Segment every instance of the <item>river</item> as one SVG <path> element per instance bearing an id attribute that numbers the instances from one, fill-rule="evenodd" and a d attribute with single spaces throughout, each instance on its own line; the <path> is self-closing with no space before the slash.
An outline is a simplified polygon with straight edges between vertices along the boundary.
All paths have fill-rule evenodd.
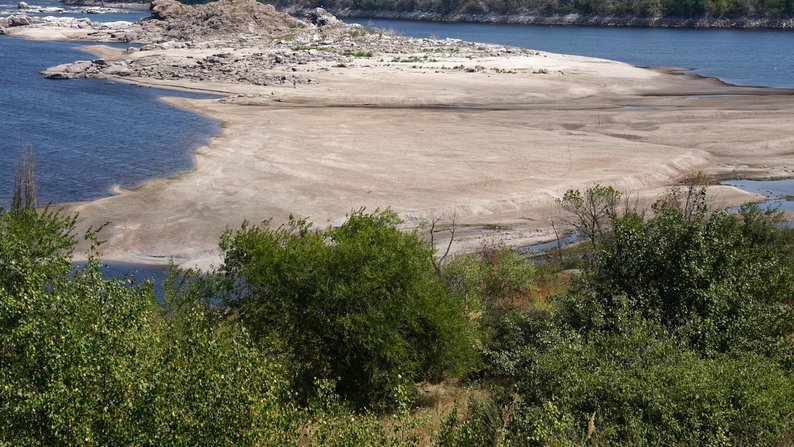
<path id="1" fill-rule="evenodd" d="M 194 150 L 220 132 L 220 123 L 203 116 L 174 108 L 159 100 L 160 95 L 201 97 L 203 96 L 140 87 L 106 81 L 88 80 L 53 81 L 45 79 L 38 73 L 46 67 L 81 59 L 92 59 L 91 55 L 77 50 L 77 44 L 61 42 L 40 42 L 4 37 L 0 39 L 0 176 L 0 206 L 7 204 L 12 193 L 14 169 L 24 148 L 33 148 L 37 159 L 40 203 L 55 203 L 88 200 L 110 195 L 112 185 L 134 187 L 149 178 L 167 176 L 192 169 Z"/>

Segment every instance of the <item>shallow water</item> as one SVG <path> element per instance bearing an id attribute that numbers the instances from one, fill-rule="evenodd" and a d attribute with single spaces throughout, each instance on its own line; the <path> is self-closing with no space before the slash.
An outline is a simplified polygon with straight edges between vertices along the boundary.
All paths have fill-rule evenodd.
<path id="1" fill-rule="evenodd" d="M 112 186 L 134 187 L 151 178 L 169 176 L 192 169 L 195 149 L 220 132 L 220 123 L 203 116 L 175 108 L 159 100 L 160 95 L 205 98 L 209 96 L 132 86 L 127 84 L 85 79 L 62 81 L 44 79 L 39 72 L 47 67 L 77 60 L 90 60 L 94 56 L 76 49 L 79 44 L 62 42 L 37 42 L 0 36 L 0 125 L 0 206 L 8 205 L 13 187 L 13 173 L 24 148 L 32 148 L 36 156 L 40 203 L 57 203 L 95 199 L 110 195 Z"/>
<path id="2" fill-rule="evenodd" d="M 763 195 L 769 198 L 764 202 L 758 205 L 765 209 L 776 208 L 785 211 L 794 211 L 794 179 L 785 179 L 783 180 L 735 180 L 723 181 L 722 184 L 733 186 L 746 191 Z"/>
<path id="3" fill-rule="evenodd" d="M 153 291 L 158 301 L 164 302 L 164 285 L 169 273 L 169 267 L 160 265 L 149 265 L 129 263 L 112 262 L 104 264 L 100 267 L 103 277 L 107 280 L 116 279 L 129 280 L 128 286 L 144 286 L 148 280 L 153 286 Z M 86 263 L 74 263 L 72 269 L 80 269 L 85 267 Z"/>

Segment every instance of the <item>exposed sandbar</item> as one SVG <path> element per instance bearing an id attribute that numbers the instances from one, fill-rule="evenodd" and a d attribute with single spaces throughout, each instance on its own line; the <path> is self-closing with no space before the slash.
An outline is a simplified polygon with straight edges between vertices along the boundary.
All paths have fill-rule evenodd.
<path id="1" fill-rule="evenodd" d="M 217 241 L 223 230 L 247 219 L 255 222 L 270 218 L 278 225 L 291 213 L 324 226 L 340 223 L 351 209 L 393 206 L 410 224 L 430 216 L 456 218 L 458 250 L 474 248 L 486 241 L 529 243 L 551 238 L 550 223 L 564 220 L 554 201 L 569 188 L 583 188 L 594 183 L 611 184 L 647 204 L 681 179 L 698 171 L 717 177 L 794 177 L 794 103 L 789 91 L 732 87 L 711 79 L 665 73 L 611 61 L 538 52 L 519 52 L 472 59 L 456 54 L 432 52 L 405 54 L 376 53 L 371 57 L 350 57 L 343 67 L 332 61 L 316 61 L 294 67 L 274 67 L 271 74 L 312 79 L 310 83 L 259 86 L 229 82 L 124 78 L 128 82 L 175 88 L 209 90 L 231 95 L 222 101 L 169 98 L 170 103 L 222 121 L 222 133 L 196 152 L 196 170 L 173 178 L 153 180 L 134 190 L 119 190 L 117 195 L 100 200 L 66 206 L 68 212 L 79 211 L 81 227 L 111 222 L 102 235 L 109 241 L 101 247 L 105 260 L 140 262 L 167 262 L 170 258 L 180 265 L 203 266 L 218 262 Z M 97 51 L 106 59 L 148 57 L 156 53 L 170 58 L 205 57 L 219 49 L 164 49 L 125 54 L 104 47 Z M 717 205 L 732 206 L 759 197 L 730 187 L 714 187 L 712 193 Z M 222 51 L 239 55 L 251 50 L 228 48 Z M 394 62 L 410 57 L 413 62 Z"/>

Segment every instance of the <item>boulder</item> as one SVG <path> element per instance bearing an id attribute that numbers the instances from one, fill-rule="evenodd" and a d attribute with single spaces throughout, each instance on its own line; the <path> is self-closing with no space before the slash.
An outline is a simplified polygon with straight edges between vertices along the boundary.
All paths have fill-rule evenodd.
<path id="1" fill-rule="evenodd" d="M 306 20 L 318 27 L 334 26 L 339 25 L 343 23 L 332 14 L 320 7 L 317 7 L 307 12 L 305 15 Z"/>
<path id="2" fill-rule="evenodd" d="M 97 68 L 92 61 L 78 61 L 71 63 L 63 64 L 45 69 L 42 73 L 45 78 L 58 80 L 69 79 L 84 78 L 91 74 L 98 72 Z"/>
<path id="3" fill-rule="evenodd" d="M 272 5 L 260 3 L 256 0 L 221 0 L 190 8 L 185 14 L 175 19 L 166 21 L 163 27 L 163 35 L 161 41 L 167 40 L 188 41 L 203 41 L 229 38 L 239 41 L 243 36 L 261 38 L 269 38 L 295 32 L 297 29 L 305 27 L 305 23 L 277 10 Z"/>
<path id="4" fill-rule="evenodd" d="M 31 25 L 33 21 L 30 16 L 21 15 L 19 16 L 12 16 L 8 18 L 8 27 L 24 26 Z"/>
<path id="5" fill-rule="evenodd" d="M 157 20 L 170 20 L 182 16 L 188 12 L 191 8 L 175 0 L 154 0 L 151 4 L 150 9 L 151 13 L 151 17 Z"/>
<path id="6" fill-rule="evenodd" d="M 109 64 L 102 72 L 108 75 L 119 76 L 128 76 L 132 75 L 132 71 L 128 65 L 125 61 L 114 61 Z"/>

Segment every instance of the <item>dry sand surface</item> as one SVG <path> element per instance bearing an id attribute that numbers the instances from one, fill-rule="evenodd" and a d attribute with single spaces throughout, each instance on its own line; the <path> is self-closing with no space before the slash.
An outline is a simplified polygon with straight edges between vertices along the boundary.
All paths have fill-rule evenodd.
<path id="1" fill-rule="evenodd" d="M 472 249 L 491 241 L 524 244 L 551 239 L 550 223 L 565 220 L 554 201 L 569 188 L 583 188 L 596 183 L 611 184 L 647 205 L 679 180 L 698 171 L 717 177 L 794 177 L 794 102 L 788 91 L 729 87 L 711 79 L 665 73 L 598 59 L 541 53 L 512 55 L 474 60 L 447 55 L 416 64 L 392 62 L 393 54 L 358 59 L 342 68 L 327 63 L 307 64 L 299 74 L 312 78 L 312 84 L 270 86 L 133 79 L 141 84 L 225 92 L 225 100 L 169 98 L 170 103 L 222 121 L 222 133 L 196 152 L 195 170 L 173 178 L 153 180 L 138 188 L 96 201 L 69 205 L 67 211 L 79 211 L 81 227 L 111 222 L 104 232 L 103 259 L 136 262 L 165 262 L 204 267 L 218 262 L 217 241 L 224 228 L 238 226 L 243 220 L 284 222 L 289 214 L 306 217 L 321 227 L 340 223 L 351 209 L 394 207 L 406 220 L 406 227 L 431 216 L 457 222 L 456 250 Z M 718 205 L 730 206 L 759 197 L 728 187 L 714 187 L 711 194 Z M 107 59 L 114 58 L 114 50 L 104 47 L 93 50 Z M 448 67 L 482 67 L 473 72 Z M 174 54 L 187 50 L 160 50 Z"/>

